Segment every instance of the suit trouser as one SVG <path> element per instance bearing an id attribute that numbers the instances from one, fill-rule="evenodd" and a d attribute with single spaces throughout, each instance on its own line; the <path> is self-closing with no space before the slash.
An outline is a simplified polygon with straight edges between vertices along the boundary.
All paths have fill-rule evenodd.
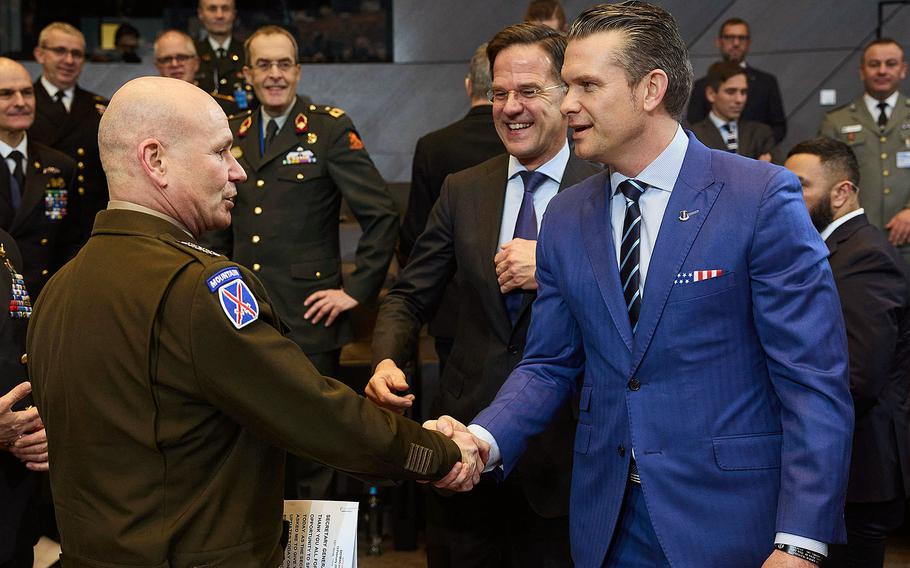
<path id="1" fill-rule="evenodd" d="M 669 568 L 670 564 L 663 552 L 652 524 L 640 484 L 629 482 L 620 513 L 603 566 L 605 568 Z"/>
<path id="2" fill-rule="evenodd" d="M 545 518 L 537 514 L 528 503 L 520 484 L 514 474 L 497 484 L 490 476 L 485 476 L 481 483 L 470 492 L 444 496 L 431 489 L 427 497 L 427 521 L 426 532 L 428 568 L 491 568 L 512 567 L 559 568 L 572 566 L 569 545 L 568 516 Z"/>
<path id="3" fill-rule="evenodd" d="M 293 455 L 289 454 L 286 462 L 285 499 L 324 499 L 329 498 L 335 471 L 320 463 Z M 338 374 L 341 349 L 324 352 L 309 354 L 307 356 L 319 372 L 324 376 L 336 378 Z"/>
<path id="4" fill-rule="evenodd" d="M 845 503 L 845 519 L 847 534 L 847 545 L 829 545 L 829 558 L 824 564 L 825 568 L 882 568 L 884 560 L 886 539 L 889 533 L 900 527 L 904 518 L 905 499 L 901 497 L 891 501 L 871 503 Z"/>

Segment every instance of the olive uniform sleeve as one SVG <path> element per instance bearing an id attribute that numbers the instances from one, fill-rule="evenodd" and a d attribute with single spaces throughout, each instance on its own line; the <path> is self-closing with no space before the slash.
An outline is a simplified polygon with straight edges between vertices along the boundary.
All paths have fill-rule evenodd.
<path id="1" fill-rule="evenodd" d="M 395 248 L 399 222 L 396 208 L 384 181 L 368 154 L 348 115 L 341 115 L 333 121 L 327 167 L 331 177 L 343 196 L 362 229 L 362 235 L 357 245 L 354 272 L 344 281 L 344 289 L 351 296 L 362 303 L 375 297 L 380 290 Z"/>
<path id="2" fill-rule="evenodd" d="M 238 329 L 232 320 L 237 314 L 222 306 L 219 289 L 211 290 L 208 279 L 234 264 L 218 262 L 206 267 L 197 278 L 180 278 L 180 286 L 192 285 L 188 343 L 199 388 L 206 398 L 226 414 L 270 443 L 340 470 L 357 475 L 397 479 L 437 479 L 446 475 L 461 457 L 456 444 L 439 433 L 426 430 L 415 422 L 379 408 L 338 381 L 321 376 L 294 342 L 282 336 L 276 328 L 278 324 L 262 285 L 248 271 L 228 284 L 234 296 L 244 288 L 255 298 L 258 308 L 246 295 L 245 321 L 256 317 Z"/>

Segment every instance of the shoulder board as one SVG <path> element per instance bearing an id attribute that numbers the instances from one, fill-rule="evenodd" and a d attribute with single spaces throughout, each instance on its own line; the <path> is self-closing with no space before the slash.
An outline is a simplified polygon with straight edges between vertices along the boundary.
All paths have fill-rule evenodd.
<path id="1" fill-rule="evenodd" d="M 320 106 L 313 104 L 309 104 L 308 110 L 315 113 L 322 114 L 327 114 L 334 118 L 339 118 L 345 114 L 345 111 L 337 107 L 325 106 Z"/>
<path id="2" fill-rule="evenodd" d="M 106 97 L 99 95 L 95 94 L 94 96 L 93 94 L 93 101 L 97 104 L 102 104 L 106 106 L 108 105 L 110 101 Z"/>
<path id="3" fill-rule="evenodd" d="M 846 110 L 854 111 L 857 107 L 856 106 L 856 101 L 849 101 L 830 110 L 827 114 L 833 113 Z"/>
<path id="4" fill-rule="evenodd" d="M 233 114 L 228 118 L 230 122 L 239 122 L 248 117 L 251 117 L 253 111 L 249 109 L 238 112 L 239 113 Z M 233 131 L 233 126 L 232 129 Z"/>
<path id="5" fill-rule="evenodd" d="M 185 240 L 179 240 L 172 235 L 166 233 L 159 236 L 160 239 L 175 248 L 191 256 L 203 264 L 208 264 L 220 260 L 227 260 L 223 256 L 196 243 L 187 239 Z"/>
<path id="6" fill-rule="evenodd" d="M 213 92 L 209 94 L 213 97 L 213 98 L 230 101 L 231 102 L 235 102 L 235 98 L 232 96 L 222 94 L 216 91 Z"/>

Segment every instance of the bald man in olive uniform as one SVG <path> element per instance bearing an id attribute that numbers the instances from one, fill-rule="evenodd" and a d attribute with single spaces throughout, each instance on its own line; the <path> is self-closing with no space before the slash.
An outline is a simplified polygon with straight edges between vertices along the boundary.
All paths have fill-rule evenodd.
<path id="1" fill-rule="evenodd" d="M 246 269 L 198 245 L 195 239 L 203 230 L 228 226 L 236 187 L 247 176 L 230 153 L 232 136 L 225 115 L 207 93 L 181 80 L 146 76 L 128 83 L 113 98 L 100 126 L 99 143 L 112 198 L 107 210 L 98 215 L 91 238 L 76 257 L 50 281 L 34 309 L 28 337 L 30 376 L 37 405 L 46 425 L 64 567 L 277 567 L 282 561 L 282 502 L 285 449 L 356 475 L 402 479 L 453 479 L 465 490 L 478 480 L 487 448 L 470 436 L 448 438 L 380 409 L 336 381 L 321 377 L 293 341 L 286 339 L 263 285 Z"/>

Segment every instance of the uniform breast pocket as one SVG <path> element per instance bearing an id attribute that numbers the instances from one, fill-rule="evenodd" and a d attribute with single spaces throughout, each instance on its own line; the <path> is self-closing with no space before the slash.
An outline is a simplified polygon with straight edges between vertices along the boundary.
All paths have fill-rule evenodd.
<path id="1" fill-rule="evenodd" d="M 336 288 L 340 287 L 340 275 L 338 262 L 337 258 L 334 257 L 292 264 L 290 267 L 291 276 L 296 280 L 304 281 L 307 287 L 313 287 L 322 289 L 327 288 Z"/>
<path id="2" fill-rule="evenodd" d="M 285 165 L 281 167 L 278 175 L 278 179 L 285 182 L 304 184 L 308 182 L 319 180 L 325 177 L 323 170 L 318 164 L 295 164 L 293 165 Z"/>

